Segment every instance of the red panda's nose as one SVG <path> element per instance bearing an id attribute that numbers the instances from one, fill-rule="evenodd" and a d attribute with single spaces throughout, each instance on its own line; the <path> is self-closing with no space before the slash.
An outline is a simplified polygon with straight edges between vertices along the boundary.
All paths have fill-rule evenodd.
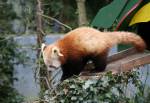
<path id="1" fill-rule="evenodd" d="M 49 68 L 57 68 L 55 66 L 51 65 L 49 65 Z"/>

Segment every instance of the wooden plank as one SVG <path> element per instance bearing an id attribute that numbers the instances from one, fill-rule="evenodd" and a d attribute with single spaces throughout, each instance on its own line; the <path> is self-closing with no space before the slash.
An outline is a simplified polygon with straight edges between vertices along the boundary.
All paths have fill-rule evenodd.
<path id="1" fill-rule="evenodd" d="M 137 68 L 138 67 L 146 64 L 150 64 L 150 54 L 138 54 L 140 55 L 136 54 L 135 55 L 131 55 L 132 57 L 133 58 L 129 57 L 124 58 L 126 59 L 119 60 L 115 62 L 113 62 L 109 64 L 108 65 L 106 69 L 106 71 L 113 71 L 111 72 L 116 73 L 128 71 L 134 69 L 132 68 Z"/>
<path id="2" fill-rule="evenodd" d="M 122 51 L 112 55 L 113 56 L 109 56 L 107 60 L 107 63 L 109 63 L 117 60 L 123 58 L 127 56 L 129 56 L 133 54 L 138 53 L 138 51 L 134 48 L 130 48 L 126 50 L 124 50 Z"/>
<path id="3" fill-rule="evenodd" d="M 141 57 L 133 59 L 133 60 L 128 61 L 122 65 L 123 70 L 126 71 L 133 69 L 131 68 L 136 68 L 142 65 L 149 64 L 150 64 L 150 54 L 146 55 L 145 55 Z"/>
<path id="4" fill-rule="evenodd" d="M 113 73 L 117 73 L 129 71 L 133 69 L 133 68 L 137 69 L 138 67 L 146 64 L 150 64 L 150 53 L 138 53 L 134 48 L 130 48 L 130 49 L 120 52 L 117 54 L 115 54 L 109 57 L 109 61 L 108 63 L 105 71 L 100 73 L 90 73 L 90 71 L 86 71 L 86 70 L 81 73 L 80 76 L 83 79 L 96 79 L 101 77 L 102 75 L 103 74 L 107 72 L 108 71 L 112 71 Z"/>

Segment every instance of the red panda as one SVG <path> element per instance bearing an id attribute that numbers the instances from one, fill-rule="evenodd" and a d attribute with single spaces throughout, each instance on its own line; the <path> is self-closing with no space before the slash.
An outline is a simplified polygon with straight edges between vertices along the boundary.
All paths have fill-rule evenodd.
<path id="1" fill-rule="evenodd" d="M 73 75 L 78 75 L 83 69 L 86 64 L 89 60 L 92 60 L 95 66 L 95 70 L 100 72 L 104 70 L 106 66 L 106 60 L 108 53 L 109 49 L 114 45 L 119 43 L 128 44 L 133 44 L 136 49 L 141 52 L 146 48 L 146 44 L 145 43 L 140 36 L 130 32 L 121 32 L 117 31 L 113 32 L 101 32 L 93 28 L 87 27 L 80 27 L 78 28 L 73 30 L 69 32 L 61 39 L 49 45 L 42 44 L 42 52 L 44 61 L 49 71 L 54 71 L 61 67 L 61 68 L 63 72 L 61 80 L 62 79 L 63 80 Z"/>

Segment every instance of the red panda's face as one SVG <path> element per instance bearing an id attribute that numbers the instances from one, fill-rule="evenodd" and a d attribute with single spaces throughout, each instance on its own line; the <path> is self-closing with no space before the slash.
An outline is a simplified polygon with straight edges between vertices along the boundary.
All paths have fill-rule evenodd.
<path id="1" fill-rule="evenodd" d="M 41 48 L 43 56 L 44 62 L 47 67 L 48 71 L 54 71 L 61 67 L 60 55 L 61 56 L 63 56 L 60 52 L 59 48 L 53 45 L 49 45 L 47 46 L 44 44 L 43 43 Z"/>

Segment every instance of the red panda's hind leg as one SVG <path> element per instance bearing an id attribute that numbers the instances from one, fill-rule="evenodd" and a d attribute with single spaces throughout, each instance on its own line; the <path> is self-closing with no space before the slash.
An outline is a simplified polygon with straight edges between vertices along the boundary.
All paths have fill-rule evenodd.
<path id="1" fill-rule="evenodd" d="M 100 54 L 94 57 L 93 58 L 92 60 L 94 64 L 95 68 L 92 72 L 101 72 L 105 70 L 107 64 L 107 60 L 106 60 L 107 58 L 107 54 Z"/>

